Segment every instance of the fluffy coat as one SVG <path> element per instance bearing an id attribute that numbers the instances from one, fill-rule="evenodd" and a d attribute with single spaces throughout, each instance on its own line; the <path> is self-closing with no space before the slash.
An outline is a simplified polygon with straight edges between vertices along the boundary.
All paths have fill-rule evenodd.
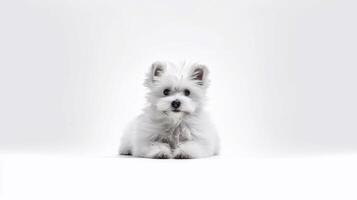
<path id="1" fill-rule="evenodd" d="M 170 158 L 183 159 L 207 157 L 219 154 L 219 139 L 215 129 L 211 122 L 207 113 L 203 109 L 207 89 L 209 84 L 208 75 L 209 72 L 206 66 L 199 64 L 195 64 L 185 63 L 181 65 L 176 65 L 169 62 L 156 62 L 151 65 L 144 84 L 149 90 L 147 96 L 148 106 L 144 109 L 142 114 L 131 123 L 126 130 L 122 138 L 119 153 L 122 155 L 132 155 L 137 157 L 156 158 Z M 174 105 L 174 101 L 179 104 Z"/>

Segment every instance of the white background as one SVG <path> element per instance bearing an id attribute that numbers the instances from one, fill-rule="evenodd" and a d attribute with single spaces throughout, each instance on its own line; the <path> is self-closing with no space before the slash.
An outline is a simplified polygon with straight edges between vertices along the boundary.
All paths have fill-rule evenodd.
<path id="1" fill-rule="evenodd" d="M 356 1 L 334 0 L 266 1 L 262 0 L 224 1 L 131 1 L 115 0 L 88 1 L 2 0 L 0 4 L 0 150 L 3 157 L 4 168 L 10 170 L 7 174 L 19 175 L 8 178 L 8 183 L 20 181 L 19 167 L 26 164 L 29 154 L 46 155 L 52 158 L 29 156 L 38 162 L 32 163 L 34 171 L 27 180 L 33 180 L 41 172 L 47 173 L 48 160 L 58 164 L 49 166 L 71 166 L 72 159 L 53 160 L 57 155 L 66 155 L 110 157 L 110 161 L 98 159 L 77 161 L 78 167 L 58 174 L 77 173 L 76 169 L 86 168 L 87 164 L 96 166 L 105 171 L 107 166 L 101 162 L 118 167 L 118 171 L 131 169 L 127 163 L 140 164 L 144 169 L 156 166 L 149 161 L 135 161 L 113 157 L 116 153 L 122 131 L 130 120 L 139 113 L 145 104 L 145 89 L 142 85 L 148 66 L 155 60 L 171 60 L 177 62 L 188 60 L 198 61 L 207 65 L 211 71 L 208 107 L 222 139 L 222 155 L 217 159 L 189 162 L 196 170 L 207 165 L 218 166 L 216 171 L 211 167 L 216 181 L 223 181 L 218 175 L 224 162 L 229 166 L 226 173 L 237 179 L 242 178 L 242 184 L 251 177 L 242 176 L 242 170 L 253 169 L 249 173 L 254 174 L 257 168 L 251 167 L 272 162 L 272 169 L 283 182 L 289 181 L 302 186 L 304 179 L 292 181 L 302 176 L 294 175 L 288 180 L 283 172 L 279 176 L 280 166 L 292 167 L 292 171 L 297 170 L 299 165 L 285 163 L 292 159 L 306 168 L 304 175 L 310 177 L 327 164 L 343 161 L 346 165 L 329 166 L 335 175 L 340 171 L 344 171 L 346 178 L 336 179 L 348 189 L 351 173 L 343 170 L 343 166 L 356 166 L 355 159 L 348 156 L 357 152 L 356 101 L 357 46 Z M 271 180 L 268 170 L 263 170 L 262 177 L 254 176 L 253 180 Z M 281 157 L 279 161 L 249 160 L 258 157 L 264 159 L 271 157 Z M 310 171 L 308 167 L 312 157 L 320 160 Z M 240 159 L 248 159 L 246 167 L 239 168 Z M 164 164 L 175 169 L 183 164 Z M 63 184 L 57 175 L 52 182 Z M 324 183 L 323 179 L 317 178 L 315 184 Z M 131 177 L 124 175 L 122 181 L 126 182 Z M 112 176 L 120 179 L 122 173 Z M 98 181 L 108 180 L 96 177 Z M 114 167 L 108 171 L 115 173 Z M 150 175 L 140 177 L 155 178 Z M 92 173 L 85 171 L 83 176 Z"/>

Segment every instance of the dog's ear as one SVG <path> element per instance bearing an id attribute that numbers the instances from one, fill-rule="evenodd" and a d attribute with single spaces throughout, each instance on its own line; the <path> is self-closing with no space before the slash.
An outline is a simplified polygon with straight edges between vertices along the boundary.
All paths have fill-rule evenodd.
<path id="1" fill-rule="evenodd" d="M 200 64 L 195 64 L 192 66 L 191 73 L 191 79 L 198 85 L 206 87 L 208 86 L 208 76 L 209 72 L 208 68 L 204 65 Z"/>
<path id="2" fill-rule="evenodd" d="M 157 61 L 153 63 L 152 64 L 146 78 L 145 84 L 147 87 L 151 87 L 153 83 L 157 82 L 164 73 L 166 69 L 166 63 L 158 61 Z"/>

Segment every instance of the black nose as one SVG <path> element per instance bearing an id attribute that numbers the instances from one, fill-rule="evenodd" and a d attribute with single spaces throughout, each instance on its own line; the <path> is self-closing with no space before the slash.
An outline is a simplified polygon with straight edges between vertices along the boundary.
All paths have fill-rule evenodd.
<path id="1" fill-rule="evenodd" d="M 171 104 L 172 107 L 176 109 L 180 107 L 180 103 L 181 104 L 179 100 L 174 100 Z"/>

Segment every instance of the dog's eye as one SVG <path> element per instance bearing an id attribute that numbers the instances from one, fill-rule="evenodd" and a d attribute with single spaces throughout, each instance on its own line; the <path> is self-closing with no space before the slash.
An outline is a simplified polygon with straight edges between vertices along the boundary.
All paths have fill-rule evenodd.
<path id="1" fill-rule="evenodd" d="M 190 90 L 186 89 L 184 91 L 185 96 L 189 96 L 190 94 Z"/>
<path id="2" fill-rule="evenodd" d="M 170 94 L 170 89 L 164 89 L 163 92 L 164 95 L 166 96 Z"/>

